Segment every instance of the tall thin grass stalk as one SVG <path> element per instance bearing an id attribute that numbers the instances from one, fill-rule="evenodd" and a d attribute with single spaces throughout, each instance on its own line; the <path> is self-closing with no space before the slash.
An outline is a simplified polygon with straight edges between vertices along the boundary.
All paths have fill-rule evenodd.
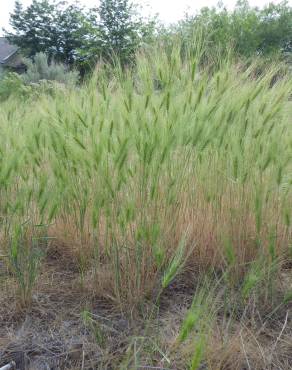
<path id="1" fill-rule="evenodd" d="M 3 249 L 10 249 L 13 263 L 17 264 L 16 248 L 21 255 L 22 244 L 9 243 L 10 232 L 29 218 L 34 225 L 48 224 L 46 236 L 54 239 L 54 245 L 78 264 L 84 286 L 90 278 L 90 286 L 94 293 L 106 297 L 122 307 L 138 307 L 158 289 L 167 287 L 184 265 L 201 273 L 211 266 L 217 270 L 229 269 L 233 287 L 244 279 L 250 263 L 263 255 L 272 263 L 287 250 L 291 242 L 292 178 L 291 157 L 292 153 L 291 106 L 291 76 L 287 75 L 271 84 L 281 66 L 269 65 L 259 77 L 255 73 L 258 61 L 249 66 L 228 60 L 209 63 L 204 54 L 203 39 L 184 50 L 179 43 L 167 48 L 156 47 L 139 53 L 135 69 L 122 72 L 118 65 L 112 69 L 100 63 L 91 81 L 75 90 L 57 91 L 52 96 L 42 95 L 36 100 L 27 100 L 25 105 L 13 97 L 0 106 L 0 232 Z M 249 271 L 242 294 L 248 295 L 253 285 Z M 187 233 L 183 249 L 181 242 Z"/>

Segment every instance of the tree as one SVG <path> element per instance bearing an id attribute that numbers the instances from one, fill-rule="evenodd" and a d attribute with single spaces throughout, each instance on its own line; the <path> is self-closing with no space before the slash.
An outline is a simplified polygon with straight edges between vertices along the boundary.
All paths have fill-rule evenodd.
<path id="1" fill-rule="evenodd" d="M 9 32 L 5 31 L 7 38 L 13 43 L 18 46 L 25 52 L 27 56 L 32 57 L 39 52 L 45 52 L 50 58 L 68 65 L 72 65 L 77 62 L 79 57 L 78 52 L 82 47 L 85 39 L 91 36 L 87 33 L 92 30 L 88 27 L 88 23 L 92 24 L 92 13 L 85 11 L 84 8 L 78 5 L 69 5 L 64 1 L 34 0 L 31 5 L 24 9 L 20 0 L 16 0 L 14 11 L 10 17 L 10 24 L 14 32 Z"/>
<path id="2" fill-rule="evenodd" d="M 261 41 L 260 44 L 260 49 L 267 52 L 273 52 L 279 50 L 285 52 L 292 52 L 292 6 L 291 8 L 286 0 L 277 5 L 272 3 L 267 6 L 263 10 L 260 14 L 261 21 L 260 36 Z"/>
<path id="3" fill-rule="evenodd" d="M 100 21 L 99 25 L 100 33 L 100 40 L 103 57 L 110 60 L 114 55 L 118 57 L 122 65 L 126 64 L 132 61 L 136 50 L 141 40 L 141 32 L 143 28 L 143 23 L 137 14 L 135 7 L 127 0 L 101 0 L 98 10 Z"/>
<path id="4" fill-rule="evenodd" d="M 244 0 L 240 0 L 233 11 L 229 12 L 222 4 L 218 7 L 208 8 L 203 8 L 199 13 L 192 17 L 187 18 L 181 25 L 181 31 L 183 35 L 191 35 L 194 29 L 201 27 L 204 31 L 206 40 L 210 50 L 219 48 L 225 52 L 231 48 L 239 55 L 249 57 L 255 54 L 262 55 L 267 55 L 273 53 L 289 52 L 292 48 L 292 9 L 286 0 L 277 5 L 271 4 L 261 9 L 249 5 L 248 1 Z"/>
<path id="5" fill-rule="evenodd" d="M 10 24 L 15 32 L 6 32 L 6 37 L 14 44 L 20 47 L 30 56 L 38 52 L 45 51 L 50 55 L 52 51 L 51 49 L 54 44 L 55 29 L 54 25 L 55 19 L 55 7 L 46 0 L 39 1 L 33 0 L 33 3 L 26 9 L 24 9 L 20 1 L 16 0 L 14 11 L 10 16 Z"/>
<path id="6" fill-rule="evenodd" d="M 32 4 L 24 9 L 20 0 L 16 0 L 14 10 L 10 17 L 10 24 L 14 32 L 5 32 L 7 37 L 11 42 L 20 47 L 27 56 L 32 58 L 36 53 L 43 52 L 51 59 L 71 66 L 76 64 L 82 73 L 95 64 L 100 57 L 108 61 L 113 60 L 113 56 L 118 57 L 122 65 L 132 63 L 137 47 L 144 41 L 149 42 L 155 31 L 155 18 L 146 21 L 139 16 L 136 7 L 128 0 L 101 0 L 99 8 L 86 9 L 77 4 L 71 5 L 65 1 L 57 0 L 33 0 Z"/>

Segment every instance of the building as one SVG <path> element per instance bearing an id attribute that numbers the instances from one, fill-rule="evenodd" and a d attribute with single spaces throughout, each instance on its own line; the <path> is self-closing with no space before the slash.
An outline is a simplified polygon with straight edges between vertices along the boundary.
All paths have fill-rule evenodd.
<path id="1" fill-rule="evenodd" d="M 26 71 L 25 70 L 25 65 L 23 62 L 22 57 L 20 53 L 19 47 L 16 46 L 9 43 L 7 39 L 4 37 L 0 37 L 0 68 L 7 69 L 11 71 L 20 72 Z"/>

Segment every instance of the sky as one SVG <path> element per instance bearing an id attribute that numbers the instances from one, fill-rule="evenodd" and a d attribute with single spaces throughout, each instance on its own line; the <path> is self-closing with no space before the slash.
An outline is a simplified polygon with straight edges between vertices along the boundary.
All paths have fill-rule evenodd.
<path id="1" fill-rule="evenodd" d="M 219 0 L 134 0 L 133 2 L 137 3 L 143 6 L 145 14 L 154 14 L 158 13 L 160 19 L 166 23 L 172 23 L 182 18 L 186 11 L 190 14 L 194 13 L 203 6 L 212 6 L 217 4 Z M 0 0 L 0 34 L 2 34 L 2 29 L 3 27 L 7 28 L 9 23 L 9 13 L 13 11 L 14 5 L 14 0 Z M 277 3 L 281 0 L 250 0 L 250 5 L 261 7 L 271 2 Z M 79 0 L 80 3 L 85 5 L 88 7 L 93 7 L 98 5 L 98 0 Z M 237 0 L 226 0 L 222 2 L 229 8 L 232 9 Z M 30 4 L 32 0 L 22 0 L 23 5 L 25 6 Z M 292 5 L 292 0 L 289 1 Z"/>

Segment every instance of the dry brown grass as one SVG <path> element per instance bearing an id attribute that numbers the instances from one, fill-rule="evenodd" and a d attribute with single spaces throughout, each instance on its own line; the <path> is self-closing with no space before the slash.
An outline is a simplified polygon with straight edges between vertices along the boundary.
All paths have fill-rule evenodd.
<path id="1" fill-rule="evenodd" d="M 268 261 L 271 257 L 269 249 L 271 241 L 270 225 L 274 225 L 273 240 L 275 244 L 275 257 L 282 259 L 287 254 L 291 239 L 291 229 L 282 222 L 279 199 L 271 198 L 265 206 L 260 233 L 256 229 L 253 195 L 248 185 L 242 189 L 237 185 L 223 187 L 221 192 L 211 202 L 208 197 L 209 187 L 205 188 L 200 184 L 190 182 L 177 197 L 174 206 L 165 205 L 165 199 L 161 190 L 161 201 L 158 208 L 149 204 L 144 208 L 149 221 L 147 226 L 151 232 L 151 227 L 159 224 L 159 236 L 155 242 L 163 252 L 163 265 L 168 265 L 181 239 L 186 235 L 185 264 L 189 270 L 204 272 L 211 268 L 217 271 L 229 268 L 234 285 L 243 279 L 251 261 L 265 255 Z M 93 294 L 112 299 L 115 303 L 120 302 L 126 308 L 135 306 L 148 297 L 153 297 L 159 288 L 161 280 L 161 271 L 155 262 L 153 254 L 153 241 L 145 237 L 139 240 L 138 235 L 141 225 L 134 221 L 122 230 L 117 217 L 111 216 L 110 225 L 105 217 L 101 217 L 96 230 L 92 229 L 90 217 L 86 216 L 82 236 L 72 217 L 67 216 L 56 220 L 48 229 L 50 239 L 47 254 L 60 258 L 83 274 L 85 289 L 92 289 Z M 118 293 L 116 283 L 116 271 L 112 245 L 117 245 L 121 279 Z M 138 268 L 135 262 L 137 250 L 137 242 L 141 244 L 142 258 Z M 230 245 L 234 254 L 234 260 L 231 267 L 226 250 L 226 245 Z M 155 213 L 159 214 L 158 222 Z M 210 178 L 210 184 L 214 181 Z"/>
<path id="2" fill-rule="evenodd" d="M 135 358 L 139 365 L 138 370 L 154 367 L 161 369 L 185 370 L 193 353 L 196 337 L 195 331 L 186 343 L 179 346 L 175 345 L 180 331 L 181 324 L 191 303 L 197 285 L 196 274 L 188 274 L 177 279 L 161 296 L 160 307 L 148 321 L 146 312 L 153 309 L 145 305 L 139 316 L 128 310 L 121 313 L 113 303 L 112 296 L 104 300 L 92 295 L 92 289 L 80 288 L 80 275 L 70 264 L 71 256 L 54 258 L 52 254 L 44 262 L 34 295 L 32 308 L 28 310 L 20 309 L 14 294 L 16 287 L 12 277 L 1 288 L 0 301 L 0 366 L 13 358 L 18 364 L 20 370 L 45 369 L 49 366 L 60 370 L 94 369 L 106 370 L 127 369 L 134 369 Z M 209 336 L 203 368 L 214 370 L 242 370 L 246 369 L 267 370 L 290 370 L 292 362 L 292 344 L 291 340 L 292 324 L 288 306 L 283 306 L 270 318 L 269 313 L 278 305 L 279 300 L 262 309 L 251 300 L 243 311 L 231 316 L 225 316 L 223 308 L 220 303 L 221 297 L 218 302 L 219 309 L 212 325 L 212 330 Z M 96 340 L 93 327 L 85 325 L 82 316 L 84 310 L 91 312 L 94 324 L 104 334 L 104 344 Z M 291 274 L 287 269 L 277 285 L 277 291 L 280 298 L 291 282 Z M 93 279 L 89 278 L 88 283 L 92 283 Z M 219 298 L 221 288 L 218 286 Z"/>

